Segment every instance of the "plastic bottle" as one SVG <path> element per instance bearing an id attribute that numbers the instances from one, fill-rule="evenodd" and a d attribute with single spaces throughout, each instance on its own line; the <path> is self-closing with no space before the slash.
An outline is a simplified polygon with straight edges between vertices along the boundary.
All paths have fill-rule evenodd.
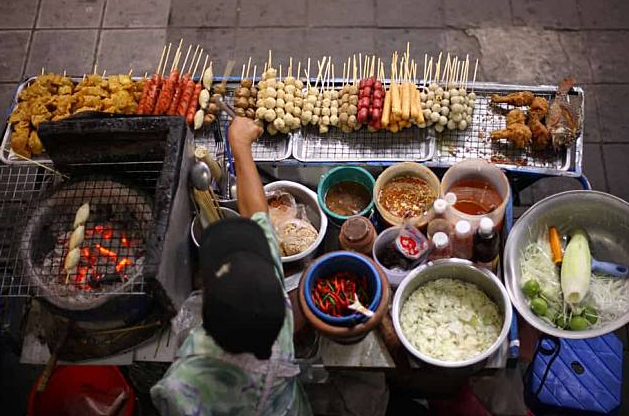
<path id="1" fill-rule="evenodd" d="M 450 223 L 446 220 L 445 215 L 448 208 L 448 203 L 443 199 L 438 199 L 434 201 L 433 206 L 434 217 L 428 224 L 427 230 L 427 234 L 428 238 L 432 238 L 433 235 L 437 232 L 443 232 L 449 236 L 452 234 L 452 227 Z"/>
<path id="2" fill-rule="evenodd" d="M 457 198 L 456 194 L 452 192 L 449 192 L 445 194 L 444 198 L 448 205 L 451 206 L 457 203 Z"/>
<path id="3" fill-rule="evenodd" d="M 451 247 L 448 235 L 443 232 L 438 231 L 432 236 L 432 241 L 434 245 L 434 248 L 429 257 L 429 261 L 431 261 L 446 258 L 450 258 L 452 254 Z"/>
<path id="4" fill-rule="evenodd" d="M 483 217 L 480 222 L 479 227 L 474 236 L 473 245 L 473 258 L 476 263 L 491 270 L 496 270 L 498 262 L 500 246 L 499 245 L 500 241 L 499 236 L 495 229 L 493 220 L 488 217 Z"/>
<path id="5" fill-rule="evenodd" d="M 452 244 L 452 256 L 454 257 L 468 260 L 472 258 L 473 252 L 473 236 L 470 223 L 465 220 L 459 220 L 456 224 Z"/>

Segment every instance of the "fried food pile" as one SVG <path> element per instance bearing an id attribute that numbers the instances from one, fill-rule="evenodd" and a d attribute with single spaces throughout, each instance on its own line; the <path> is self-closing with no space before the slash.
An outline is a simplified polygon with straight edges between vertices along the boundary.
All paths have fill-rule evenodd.
<path id="1" fill-rule="evenodd" d="M 578 124 L 578 117 L 568 100 L 567 96 L 569 91 L 577 81 L 572 77 L 561 80 L 555 97 L 550 105 L 544 97 L 536 97 L 531 91 L 522 91 L 511 93 L 505 96 L 492 95 L 491 101 L 496 104 L 503 103 L 518 107 L 529 106 L 527 120 L 521 110 L 511 110 L 507 115 L 507 128 L 491 132 L 491 139 L 507 139 L 520 149 L 530 145 L 536 150 L 543 150 L 552 147 L 556 149 L 569 146 L 573 143 L 577 136 Z"/>
<path id="2" fill-rule="evenodd" d="M 127 75 L 114 75 L 104 78 L 97 74 L 88 75 L 82 81 L 75 85 L 71 78 L 56 74 L 46 74 L 37 77 L 35 81 L 19 93 L 19 102 L 8 119 L 13 128 L 11 139 L 11 147 L 13 151 L 23 156 L 28 157 L 41 154 L 44 150 L 36 130 L 40 123 L 46 121 L 56 121 L 83 111 L 101 111 L 113 113 L 123 113 L 134 114 L 144 85 L 144 81 L 134 81 Z"/>

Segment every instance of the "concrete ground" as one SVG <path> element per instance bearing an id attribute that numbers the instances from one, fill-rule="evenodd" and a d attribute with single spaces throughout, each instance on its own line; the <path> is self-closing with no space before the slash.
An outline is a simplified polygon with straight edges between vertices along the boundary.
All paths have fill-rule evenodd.
<path id="1" fill-rule="evenodd" d="M 184 37 L 187 42 L 201 44 L 219 69 L 230 57 L 242 61 L 251 56 L 260 63 L 272 47 L 275 60 L 286 62 L 289 56 L 302 60 L 329 54 L 340 60 L 348 54 L 361 51 L 388 57 L 393 49 L 402 49 L 409 40 L 415 56 L 448 51 L 480 58 L 479 80 L 532 84 L 555 84 L 564 76 L 575 75 L 586 92 L 585 146 L 584 171 L 595 188 L 629 200 L 629 119 L 626 115 L 623 102 L 629 98 L 629 2 L 622 0 L 595 1 L 587 0 L 395 0 L 277 0 L 270 2 L 241 0 L 0 0 L 0 114 L 4 114 L 18 82 L 26 76 L 37 74 L 41 69 L 78 75 L 91 72 L 95 66 L 110 73 L 128 72 L 131 67 L 136 74 L 153 71 L 163 44 Z M 569 179 L 550 179 L 539 182 L 522 196 L 523 209 L 544 196 L 577 186 Z M 4 386 L 17 384 L 6 378 L 10 373 L 0 368 Z M 8 393 L 3 387 L 0 403 L 3 407 Z"/>

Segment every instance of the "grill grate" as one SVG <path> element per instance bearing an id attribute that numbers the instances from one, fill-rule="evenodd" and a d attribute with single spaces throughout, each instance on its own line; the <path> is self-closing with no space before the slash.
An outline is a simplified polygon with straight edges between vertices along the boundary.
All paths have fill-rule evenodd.
<path id="1" fill-rule="evenodd" d="M 85 290 L 85 283 L 75 282 L 79 268 L 70 277 L 70 283 L 66 286 L 64 278 L 59 278 L 59 267 L 63 267 L 63 261 L 67 252 L 67 241 L 61 241 L 71 234 L 76 211 L 83 202 L 90 202 L 92 212 L 85 227 L 86 233 L 83 247 L 89 247 L 90 251 L 99 250 L 93 256 L 94 261 L 103 262 L 102 256 L 110 256 L 96 248 L 95 243 L 118 255 L 133 255 L 140 265 L 146 258 L 143 254 L 145 243 L 149 236 L 153 207 L 151 199 L 147 195 L 155 195 L 157 182 L 163 162 L 148 162 L 144 163 L 115 163 L 116 178 L 76 176 L 68 180 L 54 173 L 39 167 L 25 166 L 4 167 L 0 169 L 0 296 L 37 296 L 50 295 L 63 298 L 80 295 L 78 300 L 88 301 L 101 295 L 118 293 L 135 294 L 145 293 L 143 273 L 136 273 L 118 284 L 115 273 L 110 273 L 119 262 L 101 263 L 102 273 L 100 286 Z M 97 232 L 98 225 L 118 239 L 109 241 Z M 122 236 L 123 231 L 127 242 L 138 247 L 123 247 Z M 113 171 L 107 164 L 99 164 L 98 169 Z M 82 257 L 80 265 L 86 267 L 88 262 Z M 61 284 L 41 284 L 58 280 Z M 123 275 L 128 265 L 121 267 Z"/>
<path id="2" fill-rule="evenodd" d="M 547 149 L 543 151 L 534 151 L 529 147 L 522 149 L 517 148 L 505 139 L 498 141 L 492 141 L 490 135 L 492 131 L 505 128 L 507 112 L 515 107 L 503 104 L 499 106 L 491 105 L 490 95 L 497 93 L 504 93 L 504 91 L 494 90 L 476 90 L 477 98 L 471 125 L 466 131 L 445 131 L 437 140 L 437 149 L 435 159 L 442 164 L 451 165 L 469 158 L 478 158 L 502 165 L 511 165 L 558 170 L 564 170 L 568 168 L 570 163 L 570 150 L 558 153 L 551 149 Z M 535 92 L 536 96 L 541 96 L 550 101 L 553 95 L 547 93 Z M 527 107 L 519 107 L 526 112 Z"/>

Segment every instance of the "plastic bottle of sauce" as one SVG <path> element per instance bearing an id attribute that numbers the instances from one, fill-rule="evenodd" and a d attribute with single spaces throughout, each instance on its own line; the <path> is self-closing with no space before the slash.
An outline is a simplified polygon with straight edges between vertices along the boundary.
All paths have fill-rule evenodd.
<path id="1" fill-rule="evenodd" d="M 465 220 L 459 220 L 456 224 L 452 244 L 452 256 L 458 258 L 470 260 L 473 254 L 473 236 L 470 223 Z"/>
<path id="2" fill-rule="evenodd" d="M 496 270 L 498 262 L 500 249 L 499 245 L 500 241 L 499 236 L 495 229 L 493 220 L 488 217 L 483 217 L 480 222 L 479 227 L 474 236 L 473 245 L 473 257 L 475 262 L 482 266 L 494 271 Z"/>
<path id="3" fill-rule="evenodd" d="M 445 194 L 444 198 L 448 205 L 448 206 L 452 206 L 457 203 L 457 198 L 456 194 L 452 192 L 449 192 Z"/>
<path id="4" fill-rule="evenodd" d="M 343 224 L 339 236 L 339 242 L 341 247 L 345 250 L 355 251 L 366 255 L 371 256 L 373 246 L 376 236 L 376 231 L 372 223 L 365 217 L 358 216 L 347 219 Z"/>
<path id="5" fill-rule="evenodd" d="M 432 240 L 434 248 L 429 257 L 429 261 L 432 261 L 445 258 L 450 258 L 452 254 L 451 247 L 448 235 L 443 232 L 438 231 L 433 235 Z"/>
<path id="6" fill-rule="evenodd" d="M 432 220 L 428 223 L 427 230 L 427 234 L 428 238 L 432 238 L 433 235 L 437 232 L 442 232 L 449 236 L 452 234 L 452 228 L 450 223 L 445 218 L 448 207 L 448 203 L 443 199 L 436 199 L 433 204 L 433 208 L 434 216 Z"/>

